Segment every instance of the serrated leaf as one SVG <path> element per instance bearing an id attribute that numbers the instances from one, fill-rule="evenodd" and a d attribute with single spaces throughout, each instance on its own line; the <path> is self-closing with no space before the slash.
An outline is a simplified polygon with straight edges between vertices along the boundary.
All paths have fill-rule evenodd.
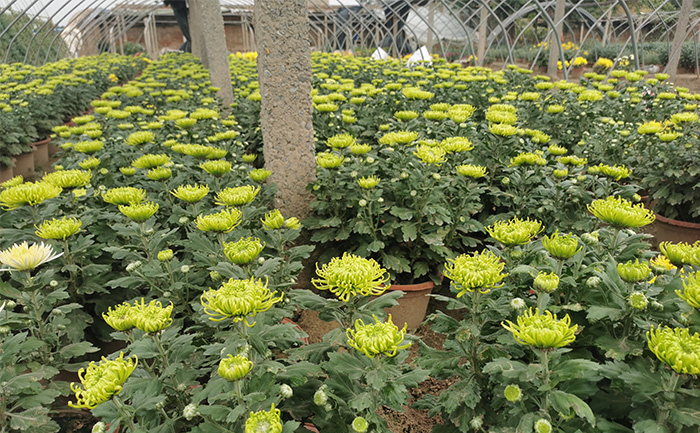
<path id="1" fill-rule="evenodd" d="M 407 221 L 412 219 L 413 217 L 413 211 L 409 209 L 397 206 L 393 206 L 390 211 L 390 214 L 395 216 L 403 220 Z"/>
<path id="2" fill-rule="evenodd" d="M 550 394 L 552 404 L 553 408 L 564 414 L 569 414 L 572 410 L 578 416 L 585 419 L 590 425 L 595 426 L 595 417 L 592 410 L 585 402 L 575 395 L 554 389 Z"/>

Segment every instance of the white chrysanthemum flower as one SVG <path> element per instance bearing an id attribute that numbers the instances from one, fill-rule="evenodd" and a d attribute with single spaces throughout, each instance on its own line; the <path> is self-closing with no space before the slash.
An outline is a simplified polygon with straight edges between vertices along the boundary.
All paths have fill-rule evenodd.
<path id="1" fill-rule="evenodd" d="M 21 270 L 19 271 L 31 270 L 43 264 L 53 260 L 63 255 L 63 252 L 57 254 L 50 245 L 47 245 L 42 242 L 39 244 L 34 243 L 30 247 L 26 241 L 19 244 L 15 244 L 11 247 L 5 250 L 0 251 L 0 263 L 9 267 L 1 270 Z"/>

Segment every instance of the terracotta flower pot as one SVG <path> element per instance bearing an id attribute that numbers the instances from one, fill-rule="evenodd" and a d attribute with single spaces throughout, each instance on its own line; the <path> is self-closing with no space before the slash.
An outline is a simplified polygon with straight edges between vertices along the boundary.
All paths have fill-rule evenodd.
<path id="1" fill-rule="evenodd" d="M 32 146 L 34 149 L 34 158 L 35 168 L 44 167 L 48 165 L 49 161 L 49 144 L 51 140 L 49 137 L 45 139 L 32 144 Z"/>
<path id="2" fill-rule="evenodd" d="M 13 159 L 14 165 L 13 172 L 15 176 L 22 175 L 26 179 L 34 174 L 35 170 L 34 161 L 34 152 L 29 152 L 17 156 Z"/>
<path id="3" fill-rule="evenodd" d="M 386 309 L 387 314 L 391 314 L 393 323 L 400 328 L 406 323 L 409 330 L 414 330 L 418 328 L 425 318 L 430 297 L 428 296 L 432 291 L 435 285 L 432 281 L 422 283 L 407 285 L 394 285 L 390 286 L 389 291 L 400 291 L 404 292 L 404 296 L 397 300 L 400 304 Z"/>
<path id="4" fill-rule="evenodd" d="M 644 232 L 654 236 L 653 245 L 657 247 L 660 242 L 669 241 L 675 243 L 682 242 L 693 243 L 700 240 L 700 224 L 677 220 L 665 217 L 657 213 L 655 222 L 648 226 L 644 227 Z M 653 211 L 657 201 L 653 201 L 644 205 Z"/>
<path id="5" fill-rule="evenodd" d="M 8 180 L 12 178 L 14 175 L 12 166 L 5 166 L 7 167 L 0 166 L 0 182 L 3 182 Z"/>

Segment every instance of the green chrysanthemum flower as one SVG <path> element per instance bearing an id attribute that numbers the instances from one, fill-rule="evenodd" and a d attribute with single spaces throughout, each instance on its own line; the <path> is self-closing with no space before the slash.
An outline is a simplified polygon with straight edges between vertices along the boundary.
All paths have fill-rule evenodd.
<path id="1" fill-rule="evenodd" d="M 216 204 L 224 206 L 241 206 L 252 202 L 256 197 L 260 190 L 260 186 L 256 187 L 251 185 L 244 185 L 246 186 L 227 188 L 218 193 L 215 199 Z"/>
<path id="2" fill-rule="evenodd" d="M 275 408 L 272 403 L 270 411 L 265 411 L 251 412 L 245 426 L 245 433 L 281 433 L 283 429 L 280 410 Z"/>
<path id="3" fill-rule="evenodd" d="M 571 233 L 564 235 L 556 231 L 552 236 L 543 236 L 542 241 L 543 247 L 554 257 L 560 260 L 565 260 L 572 257 L 578 253 L 581 249 L 578 245 L 578 238 Z"/>
<path id="4" fill-rule="evenodd" d="M 619 166 L 615 165 L 612 166 L 600 163 L 597 167 L 599 171 L 605 175 L 615 179 L 617 181 L 623 178 L 626 178 L 630 176 L 631 172 L 628 168 L 623 165 Z"/>
<path id="5" fill-rule="evenodd" d="M 494 123 L 489 125 L 489 129 L 492 134 L 506 137 L 514 135 L 518 133 L 518 129 L 511 125 Z"/>
<path id="6" fill-rule="evenodd" d="M 250 263 L 255 260 L 264 249 L 265 243 L 258 238 L 246 237 L 248 238 L 242 238 L 236 242 L 225 242 L 223 245 L 224 254 L 231 262 L 238 265 L 242 265 Z"/>
<path id="7" fill-rule="evenodd" d="M 57 197 L 62 192 L 62 188 L 47 182 L 29 182 L 7 188 L 0 192 L 0 204 L 6 210 L 13 210 L 25 205 L 35 206 L 40 204 L 49 199 Z"/>
<path id="8" fill-rule="evenodd" d="M 265 216 L 261 221 L 265 230 L 274 230 L 279 229 L 285 226 L 285 220 L 281 213 L 277 208 L 275 210 L 268 212 Z"/>
<path id="9" fill-rule="evenodd" d="M 567 315 L 559 321 L 557 316 L 548 311 L 541 315 L 538 308 L 533 313 L 531 308 L 517 318 L 517 324 L 507 321 L 501 325 L 507 330 L 511 332 L 518 343 L 533 346 L 539 348 L 554 348 L 566 346 L 575 340 L 575 334 L 578 327 L 577 325 L 570 326 L 570 317 Z"/>
<path id="10" fill-rule="evenodd" d="M 691 307 L 696 309 L 700 309 L 700 272 L 695 272 L 682 279 L 684 280 L 682 281 L 683 287 L 683 291 L 679 290 L 676 290 L 676 294 L 682 299 L 688 303 Z"/>
<path id="11" fill-rule="evenodd" d="M 126 205 L 135 203 L 139 203 L 146 199 L 146 194 L 145 190 L 132 187 L 119 187 L 115 188 L 111 188 L 102 194 L 103 201 L 115 205 Z"/>
<path id="12" fill-rule="evenodd" d="M 196 220 L 197 228 L 202 231 L 211 231 L 219 233 L 227 233 L 231 231 L 240 224 L 242 215 L 240 210 L 233 208 L 221 210 L 220 212 L 204 215 L 199 215 Z"/>
<path id="13" fill-rule="evenodd" d="M 700 266 L 700 241 L 697 241 L 691 245 L 685 242 L 674 244 L 670 242 L 661 242 L 659 245 L 659 249 L 666 258 L 672 263 L 677 266 L 681 266 L 685 264 L 689 264 L 695 266 Z"/>
<path id="14" fill-rule="evenodd" d="M 536 220 L 531 220 L 528 218 L 524 220 L 515 217 L 509 220 L 498 221 L 492 226 L 487 227 L 486 229 L 490 236 L 503 244 L 508 246 L 523 245 L 528 243 L 543 230 L 542 223 Z"/>
<path id="15" fill-rule="evenodd" d="M 73 147 L 73 149 L 81 153 L 91 154 L 96 152 L 102 149 L 104 145 L 104 141 L 83 141 L 76 143 Z"/>
<path id="16" fill-rule="evenodd" d="M 132 167 L 120 167 L 119 169 L 122 174 L 126 176 L 132 176 L 136 174 L 136 168 Z"/>
<path id="17" fill-rule="evenodd" d="M 204 198 L 209 192 L 209 187 L 206 185 L 191 185 L 182 185 L 177 188 L 171 192 L 175 197 L 188 203 L 194 203 L 198 202 Z"/>
<path id="18" fill-rule="evenodd" d="M 4 181 L 5 182 L 0 183 L 0 188 L 8 188 L 19 185 L 24 183 L 24 179 L 22 175 L 17 175 L 8 180 Z"/>
<path id="19" fill-rule="evenodd" d="M 221 321 L 227 318 L 232 318 L 234 322 L 244 321 L 247 326 L 252 327 L 255 323 L 250 324 L 247 316 L 255 316 L 259 313 L 266 311 L 276 303 L 283 299 L 283 295 L 276 296 L 278 292 L 271 292 L 267 287 L 267 283 L 252 277 L 248 280 L 231 279 L 223 284 L 218 290 L 210 289 L 202 295 L 200 299 L 206 313 L 212 321 Z"/>
<path id="20" fill-rule="evenodd" d="M 398 120 L 400 120 L 406 122 L 417 118 L 419 115 L 417 112 L 413 111 L 398 111 L 394 113 L 394 117 Z"/>
<path id="21" fill-rule="evenodd" d="M 381 322 L 374 314 L 373 317 L 376 323 L 365 325 L 363 321 L 359 319 L 355 322 L 354 329 L 348 329 L 346 333 L 348 345 L 356 349 L 370 358 L 382 354 L 392 357 L 396 355 L 398 351 L 410 347 L 410 343 L 402 345 L 407 328 L 407 324 L 400 330 L 392 321 L 390 314 L 386 322 Z"/>
<path id="22" fill-rule="evenodd" d="M 257 155 L 253 154 L 243 154 L 241 157 L 242 161 L 247 163 L 251 163 L 255 161 L 257 157 Z"/>
<path id="23" fill-rule="evenodd" d="M 244 356 L 240 355 L 233 356 L 230 353 L 227 358 L 222 359 L 219 364 L 218 371 L 219 376 L 231 382 L 242 379 L 244 377 L 252 370 L 254 363 Z"/>
<path id="24" fill-rule="evenodd" d="M 457 172 L 461 175 L 467 177 L 473 178 L 475 179 L 485 177 L 487 173 L 486 167 L 468 164 L 464 164 L 466 165 L 461 165 L 456 167 Z"/>
<path id="25" fill-rule="evenodd" d="M 369 177 L 363 177 L 357 180 L 358 185 L 362 188 L 365 189 L 371 189 L 375 187 L 379 184 L 380 180 L 381 179 L 375 176 L 371 176 Z"/>
<path id="26" fill-rule="evenodd" d="M 323 168 L 330 169 L 336 168 L 343 164 L 345 157 L 343 156 L 327 152 L 323 152 L 316 155 L 316 164 Z"/>
<path id="27" fill-rule="evenodd" d="M 77 403 L 69 402 L 68 405 L 74 408 L 83 408 L 92 409 L 107 401 L 114 395 L 119 394 L 122 390 L 123 384 L 136 368 L 138 361 L 137 357 L 124 359 L 123 351 L 118 358 L 114 360 L 108 360 L 103 357 L 99 364 L 91 362 L 87 369 L 81 368 L 78 373 L 82 387 L 72 382 L 70 388 L 75 394 Z"/>
<path id="28" fill-rule="evenodd" d="M 415 152 L 413 154 L 419 158 L 423 162 L 427 164 L 433 164 L 439 166 L 446 162 L 446 151 L 439 147 L 432 147 L 424 145 L 418 145 Z"/>
<path id="29" fill-rule="evenodd" d="M 689 328 L 673 328 L 660 326 L 656 331 L 652 325 L 651 330 L 646 333 L 649 348 L 657 357 L 660 360 L 669 366 L 678 373 L 696 375 L 700 374 L 700 336 L 697 332 L 690 336 Z"/>
<path id="30" fill-rule="evenodd" d="M 125 331 L 135 327 L 134 312 L 133 308 L 129 303 L 125 302 L 113 307 L 109 307 L 107 313 L 103 313 L 102 316 L 105 321 L 109 326 L 118 331 Z"/>
<path id="31" fill-rule="evenodd" d="M 64 217 L 59 220 L 55 219 L 43 221 L 37 228 L 35 234 L 39 237 L 45 239 L 56 239 L 65 240 L 69 237 L 78 233 L 83 223 L 77 218 Z"/>
<path id="32" fill-rule="evenodd" d="M 232 163 L 228 161 L 222 160 L 210 160 L 200 164 L 200 168 L 201 168 L 208 173 L 216 177 L 220 177 L 227 173 L 231 171 L 232 167 Z"/>
<path id="33" fill-rule="evenodd" d="M 466 152 L 472 150 L 474 147 L 473 143 L 469 139 L 465 137 L 449 137 L 440 142 L 440 146 L 444 151 L 453 153 L 460 152 Z"/>
<path id="34" fill-rule="evenodd" d="M 646 280 L 652 272 L 649 266 L 646 262 L 640 263 L 638 259 L 633 262 L 629 261 L 625 263 L 618 263 L 617 267 L 618 273 L 623 280 L 627 282 L 634 283 Z"/>
<path id="35" fill-rule="evenodd" d="M 99 166 L 101 162 L 102 161 L 98 158 L 94 157 L 90 157 L 78 162 L 78 165 L 82 168 L 86 170 L 90 170 L 95 168 Z"/>
<path id="36" fill-rule="evenodd" d="M 41 181 L 43 181 L 62 188 L 80 188 L 89 184 L 91 180 L 92 172 L 88 170 L 80 170 L 75 169 L 71 170 L 61 170 L 45 174 Z"/>
<path id="37" fill-rule="evenodd" d="M 150 202 L 146 202 L 142 203 L 134 203 L 126 205 L 119 205 L 119 211 L 133 221 L 139 223 L 146 221 L 150 218 L 158 211 L 159 207 L 158 203 Z"/>
<path id="38" fill-rule="evenodd" d="M 125 140 L 125 144 L 130 146 L 134 146 L 153 142 L 155 139 L 155 133 L 148 131 L 140 131 L 130 134 Z"/>
<path id="39" fill-rule="evenodd" d="M 170 261 L 174 257 L 174 253 L 172 249 L 166 249 L 158 252 L 157 257 L 160 262 L 166 262 Z"/>
<path id="40" fill-rule="evenodd" d="M 149 179 L 156 181 L 164 180 L 168 179 L 172 176 L 172 172 L 170 168 L 164 167 L 157 167 L 148 171 L 146 175 Z"/>
<path id="41" fill-rule="evenodd" d="M 629 201 L 619 197 L 610 196 L 606 199 L 601 199 L 593 201 L 587 208 L 592 214 L 601 220 L 617 227 L 630 228 L 636 228 L 645 226 L 654 222 L 655 216 L 652 211 L 644 208 L 643 204 L 634 205 Z"/>
<path id="42" fill-rule="evenodd" d="M 132 166 L 136 168 L 146 169 L 150 169 L 162 166 L 170 162 L 171 160 L 169 156 L 165 154 L 147 154 L 138 158 L 132 162 Z"/>
<path id="43" fill-rule="evenodd" d="M 354 144 L 350 146 L 351 153 L 354 155 L 362 155 L 367 153 L 371 151 L 373 147 L 367 144 Z"/>
<path id="44" fill-rule="evenodd" d="M 410 144 L 415 141 L 418 137 L 418 133 L 409 131 L 398 131 L 385 134 L 378 140 L 379 144 L 386 145 L 406 145 Z"/>
<path id="45" fill-rule="evenodd" d="M 367 259 L 344 252 L 342 257 L 336 257 L 319 269 L 317 264 L 316 272 L 319 278 L 312 279 L 312 283 L 317 290 L 328 290 L 344 302 L 348 302 L 351 297 L 362 296 L 381 295 L 389 286 L 382 286 L 388 282 L 389 277 L 384 269 L 373 259 Z"/>
<path id="46" fill-rule="evenodd" d="M 256 169 L 249 172 L 248 174 L 250 178 L 254 181 L 259 183 L 265 181 L 272 173 L 271 171 L 263 168 L 259 168 L 261 169 Z"/>
<path id="47" fill-rule="evenodd" d="M 173 306 L 172 302 L 168 307 L 163 307 L 160 301 L 152 300 L 147 305 L 142 297 L 141 302 L 135 301 L 133 308 L 133 322 L 135 327 L 140 330 L 147 333 L 156 333 L 170 326 L 173 321 L 171 317 Z"/>
<path id="48" fill-rule="evenodd" d="M 352 135 L 346 133 L 338 134 L 327 139 L 326 144 L 333 149 L 337 149 L 346 148 L 356 144 L 356 139 Z"/>
<path id="49" fill-rule="evenodd" d="M 535 290 L 541 292 L 550 293 L 557 289 L 559 285 L 560 280 L 559 276 L 554 273 L 539 272 L 537 276 L 534 280 L 533 286 Z"/>
<path id="50" fill-rule="evenodd" d="M 520 153 L 515 157 L 510 159 L 510 167 L 516 166 L 529 165 L 539 165 L 541 166 L 546 165 L 546 160 L 540 155 L 536 153 L 524 152 L 525 153 Z"/>
<path id="51" fill-rule="evenodd" d="M 464 254 L 459 256 L 453 260 L 449 259 L 445 266 L 445 276 L 453 281 L 455 287 L 458 291 L 458 298 L 469 292 L 479 291 L 481 293 L 487 293 L 493 288 L 501 287 L 504 284 L 500 282 L 509 275 L 501 273 L 505 267 L 505 263 L 500 260 L 502 259 L 489 251 L 484 251 L 480 252 L 476 252 L 472 255 Z"/>

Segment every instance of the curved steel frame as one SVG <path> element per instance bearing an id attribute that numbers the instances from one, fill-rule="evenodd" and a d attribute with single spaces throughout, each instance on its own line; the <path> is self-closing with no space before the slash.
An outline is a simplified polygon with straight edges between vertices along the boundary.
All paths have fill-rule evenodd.
<path id="1" fill-rule="evenodd" d="M 516 9 L 509 0 L 336 0 L 332 8 L 322 0 L 310 0 L 311 32 L 322 50 L 348 49 L 354 52 L 369 52 L 382 44 L 390 53 L 399 54 L 408 47 L 415 51 L 423 37 L 432 42 L 431 52 L 444 56 L 477 58 L 477 29 L 482 25 L 480 9 L 486 10 L 485 58 L 503 61 L 504 66 L 526 57 L 530 67 L 534 67 L 546 49 L 542 42 L 549 39 L 559 24 L 563 25 L 564 40 L 575 42 L 574 52 L 565 52 L 561 37 L 554 38 L 560 61 L 580 55 L 584 48 L 597 46 L 604 42 L 619 47 L 615 62 L 631 49 L 635 67 L 643 66 L 642 44 L 652 41 L 665 41 L 669 52 L 671 36 L 676 29 L 678 9 L 673 0 L 635 2 L 637 9 L 632 9 L 626 0 L 568 0 L 565 15 L 561 23 L 554 23 L 552 11 L 557 0 L 529 0 Z M 10 11 L 14 13 L 13 19 L 0 32 L 0 37 L 8 41 L 5 53 L 0 53 L 7 63 L 12 48 L 27 31 L 33 33 L 26 44 L 23 61 L 39 65 L 66 54 L 55 47 L 63 44 L 75 46 L 79 54 L 83 47 L 104 37 L 105 29 L 111 28 L 110 35 L 119 40 L 142 19 L 160 6 L 146 3 L 142 0 L 77 0 L 70 4 L 64 0 L 0 0 L 0 15 Z M 700 14 L 695 11 L 685 32 L 687 40 L 692 41 L 698 64 L 698 32 L 695 27 L 700 23 Z M 94 12 L 63 28 L 57 24 L 87 8 Z M 252 0 L 220 0 L 226 6 L 252 9 Z M 410 16 L 427 33 L 427 37 L 401 18 Z M 128 15 L 123 10 L 136 4 L 143 8 L 131 8 Z M 344 9 L 342 18 L 337 12 L 340 8 Z M 338 46 L 339 40 L 344 40 L 344 47 Z M 447 34 L 445 25 L 452 26 Z M 542 35 L 543 23 L 546 31 Z"/>

